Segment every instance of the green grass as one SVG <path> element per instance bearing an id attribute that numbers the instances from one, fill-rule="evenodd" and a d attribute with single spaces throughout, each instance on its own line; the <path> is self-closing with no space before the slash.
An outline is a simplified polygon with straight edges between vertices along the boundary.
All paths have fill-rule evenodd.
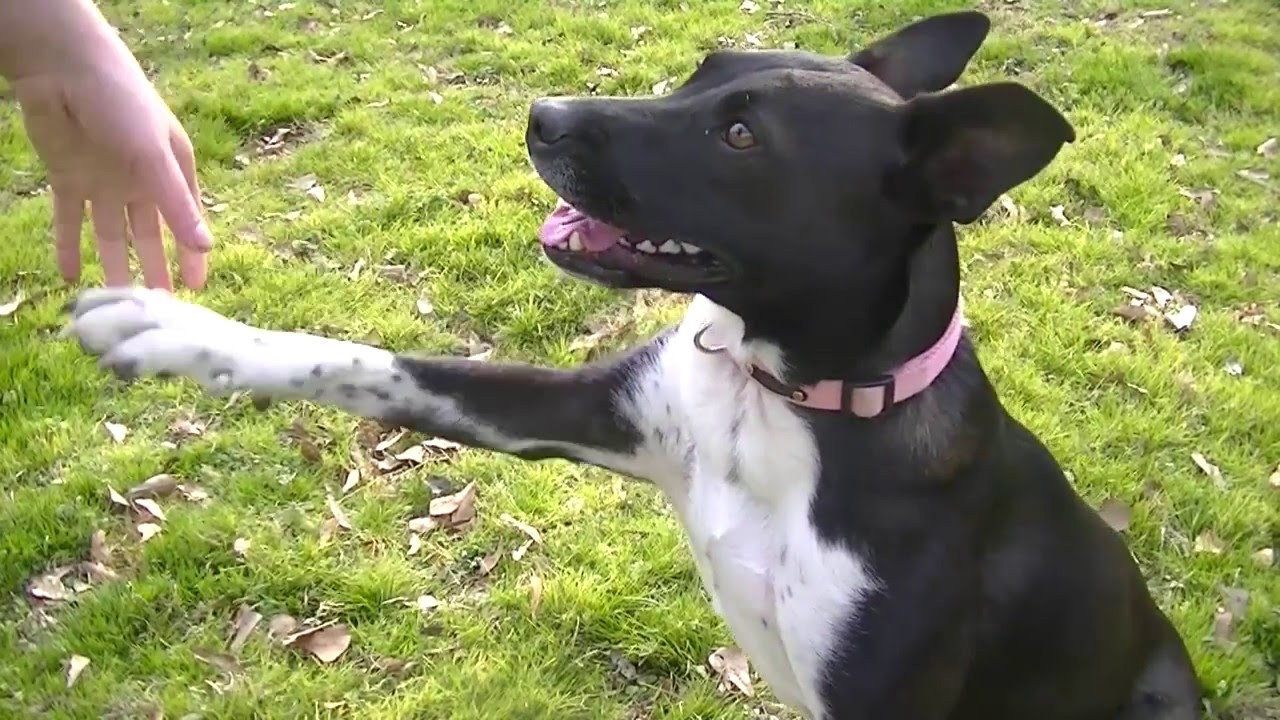
<path id="1" fill-rule="evenodd" d="M 203 396 L 188 382 L 117 386 L 74 346 L 55 337 L 66 298 L 50 253 L 49 199 L 10 100 L 0 110 L 0 304 L 20 291 L 32 298 L 0 327 L 0 716 L 88 718 L 182 717 L 573 718 L 739 718 L 768 699 L 721 698 L 704 668 L 708 653 L 730 640 L 704 598 L 677 525 L 653 490 L 565 463 L 526 464 L 473 450 L 340 493 L 358 422 L 335 411 L 294 404 L 265 412 Z M 1280 158 L 1259 156 L 1254 148 L 1280 131 L 1280 13 L 1272 1 L 1035 2 L 987 2 L 996 26 L 964 82 L 1013 77 L 1034 87 L 1068 114 L 1080 136 L 1043 175 L 1012 193 L 1020 218 L 998 207 L 962 234 L 968 309 L 984 363 L 1012 412 L 1043 437 L 1093 504 L 1113 497 L 1133 510 L 1128 538 L 1157 598 L 1186 638 L 1219 717 L 1280 718 L 1280 574 L 1254 557 L 1280 540 L 1280 491 L 1267 482 L 1280 460 L 1280 331 L 1238 320 L 1250 303 L 1280 324 Z M 616 348 L 678 316 L 680 303 L 612 293 L 563 279 L 540 259 L 531 235 L 554 199 L 530 171 L 523 149 L 524 114 L 535 96 L 554 93 L 645 93 L 661 79 L 686 76 L 703 52 L 729 42 L 840 52 L 916 16 L 961 6 L 951 2 L 760 2 L 758 13 L 740 12 L 739 2 L 436 0 L 276 4 L 112 0 L 105 7 L 194 138 L 219 243 L 204 304 L 264 327 L 313 331 L 401 348 L 461 354 L 479 340 L 496 346 L 494 357 L 571 364 L 586 353 L 573 341 L 603 326 L 623 327 L 599 348 Z M 231 685 L 192 651 L 222 647 L 242 602 L 263 613 L 335 619 L 351 626 L 351 649 L 328 666 L 271 644 L 260 629 L 237 653 L 242 670 Z M 84 558 L 94 530 L 104 530 L 120 575 L 48 610 L 49 626 L 31 612 L 26 582 L 51 567 Z M 165 500 L 164 532 L 142 545 L 105 497 L 163 471 L 205 487 L 210 503 Z M 407 555 L 406 523 L 429 503 L 429 477 L 479 485 L 479 522 L 468 535 L 429 534 L 417 555 Z M 1177 290 L 1201 310 L 1191 331 L 1180 338 L 1157 322 L 1135 325 L 1112 315 L 1123 286 Z M 1226 587 L 1250 592 L 1226 643 L 1212 629 Z M 339 496 L 354 528 L 321 542 L 328 493 Z M 497 519 L 505 512 L 541 529 L 546 542 L 511 560 L 522 534 Z M 323 442 L 314 462 L 283 438 L 297 417 Z M 165 446 L 171 423 L 190 416 L 210 425 L 204 434 Z M 290 126 L 286 154 L 258 156 L 259 138 Z M 92 660 L 74 687 L 66 689 L 63 666 L 73 653 Z M 327 190 L 320 204 L 289 183 L 309 173 Z M 399 601 L 426 592 L 444 603 L 427 616 Z M 1216 484 L 1190 460 L 1197 451 L 1222 469 Z M 407 264 L 410 281 L 383 278 L 374 266 Z M 476 563 L 498 547 L 508 553 L 488 577 Z M 105 419 L 131 428 L 119 445 L 103 431 Z M 535 617 L 529 584 L 536 573 L 544 591 Z M 414 302 L 430 297 L 436 312 L 420 318 Z M 1265 185 L 1238 176 L 1240 170 L 1266 171 Z M 232 550 L 239 537 L 253 542 L 244 560 Z M 1218 191 L 1207 204 L 1187 196 L 1208 187 Z M 1172 16 L 1136 19 L 1167 6 Z M 391 660 L 415 663 L 388 673 Z"/>

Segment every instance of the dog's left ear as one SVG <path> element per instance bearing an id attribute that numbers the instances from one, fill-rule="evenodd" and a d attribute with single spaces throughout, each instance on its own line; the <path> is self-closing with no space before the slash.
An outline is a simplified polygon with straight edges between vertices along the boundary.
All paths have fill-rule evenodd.
<path id="1" fill-rule="evenodd" d="M 951 221 L 966 223 L 976 220 L 1001 194 L 1031 178 L 1051 162 L 1064 144 L 1076 140 L 1072 126 L 1054 107 L 1030 89 L 1013 82 L 1001 82 L 938 94 L 920 96 L 898 107 L 902 118 L 901 138 L 905 162 L 887 174 L 885 188 L 889 197 L 922 219 L 932 222 Z"/>
<path id="2" fill-rule="evenodd" d="M 850 61 L 874 75 L 906 100 L 924 92 L 940 91 L 957 80 L 988 34 L 991 21 L 983 14 L 974 10 L 936 15 L 918 21 L 874 42 L 851 56 Z"/>

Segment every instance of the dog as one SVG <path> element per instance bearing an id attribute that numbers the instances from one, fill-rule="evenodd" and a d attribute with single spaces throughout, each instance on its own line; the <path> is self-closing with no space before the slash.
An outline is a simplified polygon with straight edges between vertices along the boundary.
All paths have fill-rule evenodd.
<path id="1" fill-rule="evenodd" d="M 1202 716 L 1201 688 L 1183 641 L 1153 600 L 1124 543 L 1073 490 L 1047 447 L 1003 408 L 963 327 L 956 225 L 976 221 L 999 195 L 1035 176 L 1076 136 L 1070 123 L 1049 103 L 1022 85 L 1002 82 L 952 89 L 991 27 L 981 12 L 957 12 L 921 19 L 845 57 L 793 51 L 716 51 L 667 97 L 543 97 L 530 107 L 525 143 L 539 176 L 561 199 L 539 232 L 544 257 L 568 274 L 614 288 L 656 288 L 693 297 L 681 324 L 616 357 L 571 369 L 412 356 L 336 339 L 254 328 L 164 293 L 142 289 L 87 289 L 72 302 L 67 331 L 122 379 L 161 374 L 191 378 L 218 394 L 241 390 L 266 399 L 305 399 L 527 460 L 567 458 L 656 484 L 674 508 L 714 607 L 777 698 L 812 720 L 1188 720 Z"/>

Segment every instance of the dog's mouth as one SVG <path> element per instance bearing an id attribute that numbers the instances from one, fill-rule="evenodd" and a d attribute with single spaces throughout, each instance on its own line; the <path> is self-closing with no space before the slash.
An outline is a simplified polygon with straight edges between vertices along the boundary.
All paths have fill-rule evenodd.
<path id="1" fill-rule="evenodd" d="M 641 287 L 656 286 L 678 291 L 693 290 L 730 279 L 733 275 L 730 265 L 714 253 L 697 245 L 674 238 L 653 238 L 623 229 L 589 216 L 562 199 L 540 228 L 539 237 L 548 258 L 563 270 L 612 287 Z"/>

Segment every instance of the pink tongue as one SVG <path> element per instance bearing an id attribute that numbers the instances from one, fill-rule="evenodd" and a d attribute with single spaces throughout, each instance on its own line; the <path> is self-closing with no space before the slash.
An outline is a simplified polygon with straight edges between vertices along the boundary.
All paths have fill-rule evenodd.
<path id="1" fill-rule="evenodd" d="M 586 251 L 597 252 L 609 249 L 623 237 L 623 231 L 603 222 L 589 217 L 562 200 L 559 200 L 557 206 L 544 222 L 539 232 L 539 239 L 543 245 L 557 247 L 568 245 L 570 235 L 576 231 L 579 235 Z"/>

